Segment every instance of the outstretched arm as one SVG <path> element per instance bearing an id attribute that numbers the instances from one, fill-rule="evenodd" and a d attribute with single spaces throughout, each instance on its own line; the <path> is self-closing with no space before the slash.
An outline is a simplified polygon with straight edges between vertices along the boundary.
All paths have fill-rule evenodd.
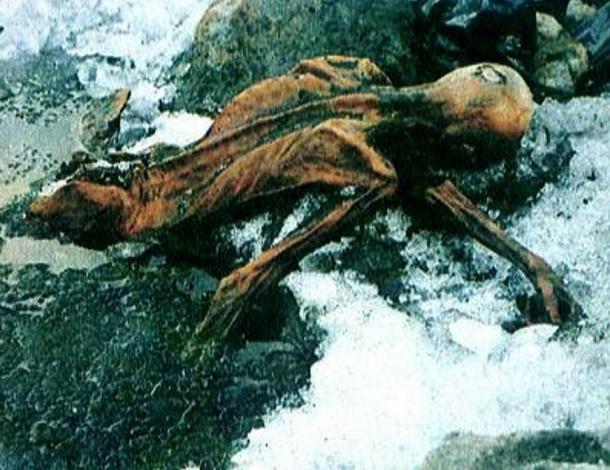
<path id="1" fill-rule="evenodd" d="M 361 219 L 377 202 L 394 194 L 396 188 L 393 182 L 369 190 L 361 196 L 347 201 L 337 207 L 322 219 L 313 223 L 266 251 L 249 263 L 237 269 L 222 280 L 205 319 L 198 327 L 196 333 L 199 339 L 221 339 L 227 336 L 253 298 L 285 276 L 305 256 L 338 236 L 341 232 Z"/>
<path id="2" fill-rule="evenodd" d="M 522 271 L 531 282 L 539 295 L 549 320 L 553 323 L 558 324 L 574 319 L 582 313 L 582 309 L 576 301 L 571 297 L 561 279 L 543 259 L 510 237 L 491 219 L 471 202 L 451 181 L 448 180 L 438 186 L 429 188 L 425 192 L 426 201 L 433 207 L 438 208 L 449 221 L 459 228 L 463 230 L 496 253 L 513 263 Z M 528 312 L 528 321 L 532 321 L 531 312 Z"/>

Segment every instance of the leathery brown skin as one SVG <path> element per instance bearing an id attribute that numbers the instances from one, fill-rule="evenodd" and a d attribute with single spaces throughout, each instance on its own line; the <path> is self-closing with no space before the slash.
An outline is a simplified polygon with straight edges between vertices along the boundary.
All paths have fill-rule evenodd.
<path id="1" fill-rule="evenodd" d="M 208 312 L 197 331 L 201 338 L 222 338 L 228 335 L 254 297 L 287 274 L 303 256 L 333 239 L 383 202 L 398 197 L 415 200 L 518 266 L 531 281 L 552 323 L 560 323 L 577 315 L 581 309 L 546 262 L 509 237 L 449 181 L 439 182 L 419 190 L 409 188 L 401 195 L 408 174 L 398 174 L 394 162 L 401 155 L 381 155 L 371 138 L 383 125 L 408 130 L 410 123 L 423 122 L 437 131 L 439 136 L 481 142 L 481 151 L 490 139 L 507 145 L 517 143 L 529 125 L 533 106 L 531 94 L 523 79 L 509 67 L 493 64 L 478 64 L 457 70 L 432 83 L 406 88 L 393 88 L 387 76 L 368 59 L 331 56 L 303 61 L 287 75 L 264 80 L 235 97 L 216 120 L 207 136 L 168 161 L 132 169 L 128 185 L 101 184 L 87 180 L 86 171 L 52 194 L 40 198 L 29 209 L 30 216 L 47 221 L 62 231 L 112 234 L 118 238 L 128 238 L 159 229 L 168 229 L 195 216 L 199 221 L 219 211 L 230 210 L 249 201 L 286 191 L 303 190 L 312 185 L 340 188 L 355 187 L 358 192 L 323 217 L 298 231 L 222 279 Z"/>

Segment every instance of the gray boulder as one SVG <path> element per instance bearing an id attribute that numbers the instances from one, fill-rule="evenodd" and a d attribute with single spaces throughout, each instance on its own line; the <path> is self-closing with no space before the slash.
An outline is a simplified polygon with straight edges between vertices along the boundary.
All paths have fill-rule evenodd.
<path id="1" fill-rule="evenodd" d="M 537 47 L 534 59 L 534 80 L 543 93 L 549 96 L 562 97 L 569 97 L 575 94 L 579 81 L 589 69 L 589 58 L 586 48 L 569 34 L 556 19 L 548 15 L 539 12 L 536 16 L 537 30 Z"/>
<path id="2" fill-rule="evenodd" d="M 119 89 L 112 94 L 101 99 L 95 100 L 89 105 L 89 109 L 82 117 L 79 124 L 79 137 L 84 147 L 90 152 L 96 155 L 105 153 L 120 130 L 120 119 L 130 97 L 130 91 L 126 89 Z"/>
<path id="3" fill-rule="evenodd" d="M 367 0 L 217 0 L 204 15 L 197 28 L 194 45 L 179 61 L 173 69 L 173 80 L 177 85 L 177 96 L 173 104 L 173 108 L 205 113 L 214 113 L 234 95 L 257 80 L 286 72 L 302 59 L 323 55 L 338 54 L 368 57 L 381 66 L 397 84 L 408 84 L 416 82 L 417 73 L 411 45 L 414 16 L 413 2 L 401 0 L 379 0 L 371 4 Z"/>
<path id="4" fill-rule="evenodd" d="M 422 470 L 436 470 L 452 468 L 467 470 L 506 469 L 524 468 L 535 469 L 598 469 L 607 468 L 610 463 L 610 444 L 607 432 L 593 433 L 570 430 L 558 430 L 527 433 L 518 433 L 497 437 L 487 437 L 466 433 L 453 433 L 448 435 L 440 446 L 429 454 L 422 466 Z"/>

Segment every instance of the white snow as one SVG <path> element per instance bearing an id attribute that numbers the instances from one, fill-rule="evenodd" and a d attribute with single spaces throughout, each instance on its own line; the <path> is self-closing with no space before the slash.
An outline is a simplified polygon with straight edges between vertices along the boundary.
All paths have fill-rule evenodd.
<path id="1" fill-rule="evenodd" d="M 324 357 L 312 367 L 311 386 L 304 391 L 305 405 L 296 409 L 284 407 L 266 417 L 264 428 L 252 430 L 248 437 L 249 446 L 233 458 L 238 468 L 282 469 L 347 468 L 366 469 L 413 468 L 451 431 L 460 430 L 490 435 L 522 430 L 537 430 L 571 425 L 585 429 L 605 426 L 610 412 L 607 391 L 610 384 L 610 365 L 607 360 L 609 349 L 607 345 L 593 343 L 571 347 L 548 341 L 548 336 L 526 331 L 506 339 L 503 352 L 491 356 L 457 353 L 448 343 L 441 347 L 432 343 L 422 324 L 393 309 L 377 296 L 375 288 L 354 280 L 348 273 L 334 273 L 330 276 L 313 273 L 292 275 L 287 283 L 306 305 L 324 305 L 327 311 L 319 317 L 319 322 L 329 333 L 322 346 Z"/>
<path id="2" fill-rule="evenodd" d="M 610 212 L 610 137 L 605 128 L 610 119 L 610 100 L 577 99 L 567 104 L 548 103 L 542 108 L 549 113 L 549 126 L 562 125 L 573 131 L 569 137 L 576 152 L 569 170 L 558 183 L 547 185 L 537 203 L 515 219 L 508 229 L 515 237 L 544 256 L 565 275 L 570 287 L 591 318 L 575 343 L 552 340 L 556 327 L 548 325 L 529 327 L 508 336 L 497 325 L 515 314 L 514 302 L 503 283 L 510 266 L 478 245 L 471 246 L 474 264 L 493 263 L 498 274 L 488 281 L 474 282 L 464 277 L 464 272 L 445 248 L 448 237 L 427 232 L 410 235 L 403 250 L 404 276 L 410 288 L 407 297 L 419 312 L 411 318 L 379 296 L 375 287 L 348 270 L 324 275 L 305 269 L 286 279 L 305 312 L 319 311 L 318 322 L 328 334 L 321 347 L 322 358 L 313 366 L 310 386 L 303 393 L 305 404 L 299 408 L 279 408 L 265 416 L 263 427 L 250 431 L 246 447 L 235 455 L 232 462 L 239 468 L 290 469 L 344 468 L 359 469 L 415 468 L 448 432 L 461 431 L 493 436 L 511 432 L 561 428 L 604 429 L 610 419 L 610 340 L 597 338 L 596 331 L 606 331 L 610 323 Z M 388 225 L 388 238 L 407 231 L 409 221 L 390 212 L 376 219 Z"/>
<path id="3" fill-rule="evenodd" d="M 466 318 L 460 318 L 449 326 L 449 330 L 452 340 L 464 348 L 478 354 L 488 355 L 502 346 L 508 339 L 508 334 L 502 330 L 499 325 L 486 325 L 480 322 Z"/>
<path id="4" fill-rule="evenodd" d="M 182 147 L 190 144 L 198 140 L 206 135 L 213 122 L 210 118 L 184 112 L 172 113 L 167 112 L 160 115 L 153 121 L 152 125 L 156 131 L 150 136 L 138 142 L 127 151 L 132 152 L 141 152 L 157 144 L 165 144 L 178 146 Z"/>
<path id="5" fill-rule="evenodd" d="M 98 97 L 106 95 L 119 88 L 130 88 L 133 92 L 130 105 L 148 118 L 161 101 L 167 101 L 173 93 L 172 87 L 162 82 L 162 74 L 175 58 L 191 44 L 196 25 L 212 0 L 4 0 L 0 9 L 0 24 L 5 29 L 0 35 L 0 60 L 13 58 L 27 54 L 36 54 L 44 50 L 59 48 L 83 60 L 79 67 L 79 78 L 90 94 Z"/>

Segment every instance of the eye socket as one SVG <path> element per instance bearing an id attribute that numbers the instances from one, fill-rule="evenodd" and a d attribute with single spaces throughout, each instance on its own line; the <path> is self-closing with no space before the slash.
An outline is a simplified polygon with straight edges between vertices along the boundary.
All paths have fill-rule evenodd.
<path id="1" fill-rule="evenodd" d="M 507 77 L 501 72 L 496 68 L 490 65 L 482 65 L 476 70 L 475 75 L 479 77 L 484 81 L 491 83 L 502 84 L 507 84 Z"/>

